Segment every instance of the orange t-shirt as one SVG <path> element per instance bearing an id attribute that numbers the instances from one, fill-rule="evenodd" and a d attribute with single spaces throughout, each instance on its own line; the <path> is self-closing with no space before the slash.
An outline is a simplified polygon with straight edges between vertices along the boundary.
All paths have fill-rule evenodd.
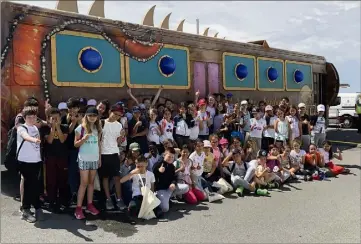
<path id="1" fill-rule="evenodd" d="M 314 160 L 313 155 L 316 155 L 316 165 L 319 165 L 321 162 L 321 154 L 318 152 L 314 153 L 316 154 L 311 154 L 307 153 L 305 156 L 305 164 L 307 164 L 312 165 L 313 161 Z"/>

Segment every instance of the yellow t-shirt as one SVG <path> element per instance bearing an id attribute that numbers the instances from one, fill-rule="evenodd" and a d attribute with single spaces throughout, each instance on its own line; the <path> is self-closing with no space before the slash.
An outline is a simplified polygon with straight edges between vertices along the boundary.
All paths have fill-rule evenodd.
<path id="1" fill-rule="evenodd" d="M 206 155 L 205 160 L 203 165 L 204 169 L 203 171 L 207 173 L 210 173 L 211 172 L 214 159 L 214 157 L 213 153 L 208 153 L 210 154 Z"/>

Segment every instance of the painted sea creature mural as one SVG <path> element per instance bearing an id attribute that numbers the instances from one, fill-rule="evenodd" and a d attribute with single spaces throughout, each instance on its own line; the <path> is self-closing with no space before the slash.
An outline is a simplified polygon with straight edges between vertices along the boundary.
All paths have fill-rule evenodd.
<path id="1" fill-rule="evenodd" d="M 227 40 L 218 33 L 210 35 L 211 29 L 207 27 L 198 34 L 185 33 L 183 27 L 186 20 L 180 20 L 175 30 L 170 30 L 170 21 L 172 17 L 170 13 L 165 16 L 157 28 L 154 23 L 155 5 L 148 10 L 139 25 L 105 18 L 104 0 L 95 0 L 86 16 L 78 14 L 77 0 L 59 0 L 55 10 L 26 5 L 13 2 L 1 2 L 1 72 L 2 140 L 9 127 L 9 122 L 20 110 L 25 99 L 31 96 L 39 98 L 42 107 L 47 98 L 53 106 L 65 101 L 71 96 L 92 98 L 98 100 L 106 98 L 113 102 L 128 98 L 127 87 L 132 88 L 132 92 L 139 99 L 152 97 L 160 86 L 164 88 L 159 101 L 164 102 L 167 98 L 177 103 L 185 101 L 193 101 L 195 92 L 199 91 L 202 97 L 215 93 L 231 93 L 238 98 L 242 97 L 255 101 L 263 99 L 271 103 L 275 101 L 281 96 L 288 96 L 293 101 L 301 101 L 312 107 L 314 103 L 331 104 L 338 92 L 339 80 L 336 68 L 323 57 L 273 48 L 264 40 L 245 43 Z"/>

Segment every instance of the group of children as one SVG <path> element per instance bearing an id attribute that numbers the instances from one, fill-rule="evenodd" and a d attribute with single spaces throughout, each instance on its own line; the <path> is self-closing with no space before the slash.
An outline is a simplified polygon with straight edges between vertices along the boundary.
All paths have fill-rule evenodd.
<path id="1" fill-rule="evenodd" d="M 331 143 L 326 140 L 326 132 L 325 105 L 317 105 L 317 114 L 310 116 L 306 114 L 306 105 L 301 103 L 297 106 L 291 106 L 287 97 L 283 98 L 278 106 L 267 105 L 264 101 L 259 102 L 258 106 L 252 105 L 246 100 L 239 103 L 232 103 L 232 94 L 214 94 L 205 99 L 199 99 L 199 92 L 195 94 L 195 101 L 181 103 L 176 107 L 169 99 L 163 104 L 156 105 L 161 89 L 153 99 L 143 99 L 141 104 L 134 96 L 129 88 L 128 93 L 132 99 L 118 102 L 112 105 L 106 99 L 96 103 L 95 99 L 73 98 L 54 107 L 46 103 L 46 121 L 38 118 L 39 102 L 34 98 L 27 99 L 21 113 L 15 118 L 14 127 L 16 134 L 16 166 L 21 176 L 20 191 L 22 219 L 32 223 L 42 217 L 41 200 L 47 199 L 51 211 L 56 212 L 75 203 L 75 218 L 84 219 L 83 205 L 85 201 L 85 211 L 93 215 L 99 215 L 99 209 L 107 211 L 115 210 L 124 211 L 133 217 L 138 216 L 143 200 L 142 188 L 147 188 L 154 192 L 161 203 L 154 209 L 154 214 L 158 217 L 169 211 L 169 206 L 171 199 L 193 204 L 207 200 L 211 202 L 224 198 L 223 194 L 234 191 L 241 197 L 248 193 L 264 196 L 270 195 L 269 188 L 278 188 L 286 182 L 297 180 L 320 180 L 350 171 L 331 162 L 335 158 L 342 161 L 342 153 L 338 150 L 334 152 Z M 97 196 L 98 204 L 93 204 L 93 196 Z M 35 213 L 29 211 L 32 205 L 35 209 Z M 94 195 L 94 190 L 100 192 Z"/>

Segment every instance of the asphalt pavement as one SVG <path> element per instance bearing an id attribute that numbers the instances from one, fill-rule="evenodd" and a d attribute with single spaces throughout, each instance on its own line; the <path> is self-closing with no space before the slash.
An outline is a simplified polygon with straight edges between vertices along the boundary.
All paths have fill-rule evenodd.
<path id="1" fill-rule="evenodd" d="M 171 212 L 164 220 L 153 220 L 141 222 L 135 226 L 126 223 L 124 216 L 120 214 L 103 214 L 98 217 L 91 217 L 86 221 L 75 220 L 71 214 L 56 215 L 45 212 L 45 220 L 35 224 L 30 224 L 20 220 L 19 205 L 12 197 L 16 186 L 11 180 L 6 178 L 6 172 L 2 172 L 1 219 L 1 243 L 18 242 L 35 243 L 71 243 L 86 242 L 109 243 L 272 243 L 360 243 L 360 169 L 361 149 L 355 148 L 344 151 L 343 164 L 350 168 L 352 174 L 338 176 L 327 181 L 309 182 L 302 182 L 284 186 L 282 190 L 273 190 L 270 197 L 263 197 L 247 196 L 242 198 L 232 195 L 218 203 L 203 203 L 197 206 L 191 206 L 181 203 L 177 203 L 172 206 Z"/>

